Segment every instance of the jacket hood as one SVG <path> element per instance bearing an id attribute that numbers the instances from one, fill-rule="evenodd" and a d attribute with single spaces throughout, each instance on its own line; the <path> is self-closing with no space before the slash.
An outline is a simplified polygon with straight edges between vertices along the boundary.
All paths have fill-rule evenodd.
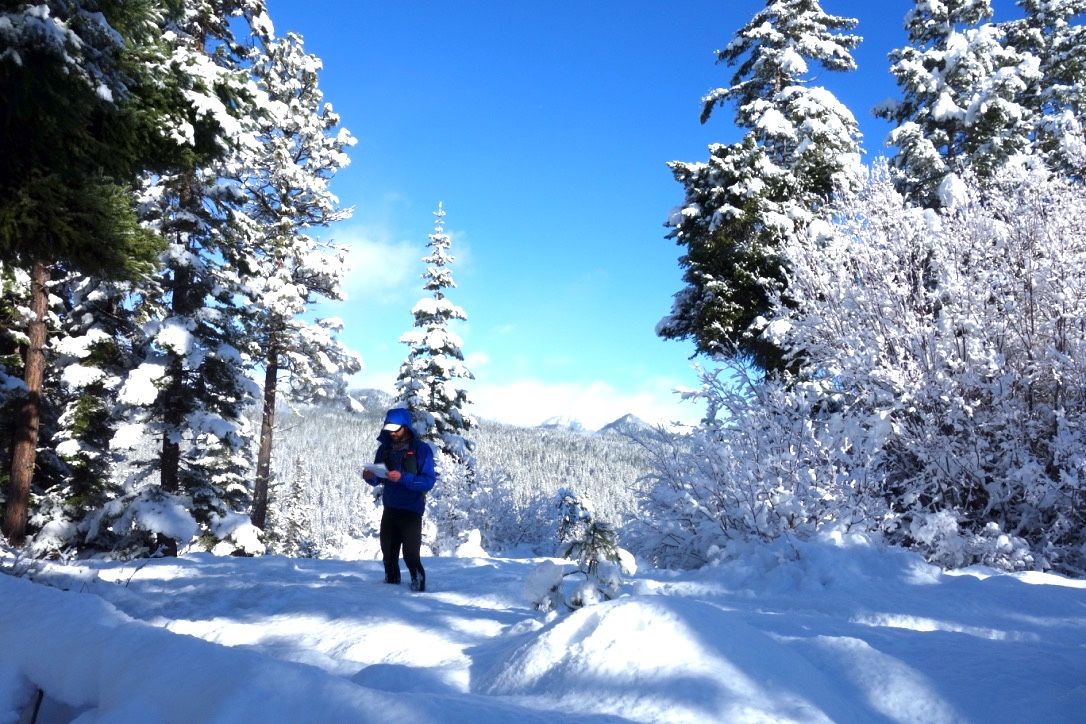
<path id="1" fill-rule="evenodd" d="M 388 431 L 384 430 L 383 426 L 389 424 L 393 424 L 406 426 L 412 438 L 416 436 L 412 427 L 413 421 L 410 411 L 404 408 L 394 408 L 387 411 L 385 416 L 382 428 L 377 437 L 378 441 L 383 443 L 389 440 L 389 435 Z"/>

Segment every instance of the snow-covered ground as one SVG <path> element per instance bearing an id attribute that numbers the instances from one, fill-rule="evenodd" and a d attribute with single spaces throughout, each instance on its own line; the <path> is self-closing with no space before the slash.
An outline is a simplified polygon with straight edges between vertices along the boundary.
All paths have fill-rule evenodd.
<path id="1" fill-rule="evenodd" d="M 622 598 L 549 618 L 531 608 L 524 587 L 540 558 L 425 558 L 432 591 L 422 594 L 382 583 L 380 562 L 187 555 L 178 560 L 45 565 L 28 577 L 0 576 L 0 722 L 18 721 L 40 686 L 44 694 L 38 722 L 472 722 L 593 721 L 1086 722 L 1086 582 L 1041 574 L 1006 575 L 982 569 L 946 574 L 911 554 L 850 540 L 753 548 L 733 562 L 686 573 L 644 569 L 628 577 Z M 21 569 L 8 552 L 0 560 L 5 570 Z"/>

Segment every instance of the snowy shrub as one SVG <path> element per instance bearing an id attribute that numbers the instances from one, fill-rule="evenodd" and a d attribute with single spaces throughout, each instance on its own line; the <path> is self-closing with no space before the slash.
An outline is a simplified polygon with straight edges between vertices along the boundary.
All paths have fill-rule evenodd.
<path id="1" fill-rule="evenodd" d="M 260 555 L 266 553 L 266 546 L 262 538 L 262 531 L 252 524 L 248 515 L 239 513 L 232 513 L 222 516 L 213 516 L 212 527 L 213 533 L 217 541 L 210 551 L 218 555 Z"/>
<path id="2" fill-rule="evenodd" d="M 645 481 L 641 515 L 629 529 L 633 549 L 659 566 L 696 567 L 708 563 L 727 542 L 748 539 L 770 540 L 785 534 L 810 536 L 827 526 L 864 530 L 876 526 L 884 507 L 876 484 L 867 473 L 877 454 L 873 444 L 885 426 L 878 416 L 853 417 L 836 396 L 826 394 L 825 381 L 789 384 L 753 379 L 739 364 L 702 373 L 702 389 L 694 394 L 708 405 L 708 420 L 687 435 L 658 430 L 640 440 L 651 455 L 652 467 Z"/>
<path id="3" fill-rule="evenodd" d="M 164 536 L 179 542 L 181 549 L 198 539 L 201 528 L 192 516 L 191 501 L 184 497 L 164 494 L 158 486 L 144 484 L 138 478 L 127 481 L 124 495 L 108 502 L 87 520 L 87 538 L 105 538 L 112 541 L 111 554 L 119 558 L 136 558 L 157 554 L 160 545 L 158 536 Z"/>
<path id="4" fill-rule="evenodd" d="M 618 597 L 623 582 L 622 567 L 617 563 L 606 561 L 601 563 L 595 575 L 586 575 L 582 568 L 573 564 L 562 564 L 551 561 L 544 561 L 533 570 L 525 584 L 525 594 L 532 607 L 544 613 L 564 613 Z"/>
<path id="5" fill-rule="evenodd" d="M 885 525 L 891 539 L 934 553 L 927 542 L 912 535 L 914 517 L 951 510 L 967 540 L 985 536 L 991 522 L 1008 535 L 1030 541 L 1037 565 L 1083 571 L 1080 549 L 1086 518 L 1083 473 L 1086 433 L 1080 421 L 1086 408 L 1086 246 L 1086 196 L 1081 189 L 1023 161 L 998 175 L 984 189 L 973 183 L 954 208 L 936 216 L 907 207 L 879 172 L 832 231 L 795 248 L 791 344 L 806 350 L 857 410 L 880 411 L 891 422 L 877 468 L 894 514 Z M 979 560 L 975 542 L 970 544 L 964 563 Z"/>
<path id="6" fill-rule="evenodd" d="M 559 553 L 562 557 L 576 561 L 577 569 L 570 573 L 584 576 L 564 599 L 569 608 L 578 608 L 603 600 L 608 600 L 617 596 L 622 584 L 622 553 L 617 543 L 617 534 L 613 526 L 597 518 L 593 512 L 591 502 L 567 489 L 562 489 L 558 496 L 558 507 L 560 511 L 558 532 L 559 544 Z"/>
<path id="7" fill-rule="evenodd" d="M 552 498 L 541 491 L 526 491 L 518 486 L 518 482 L 505 468 L 492 468 L 486 465 L 481 465 L 478 472 L 478 497 L 474 506 L 476 513 L 473 519 L 481 533 L 484 547 L 490 551 L 510 551 L 522 546 L 527 546 L 538 551 L 550 553 L 552 549 L 553 533 L 556 523 L 556 512 L 552 504 Z"/>
<path id="8" fill-rule="evenodd" d="M 481 501 L 475 494 L 478 485 L 470 465 L 462 460 L 440 450 L 435 450 L 435 469 L 438 482 L 427 496 L 427 517 L 436 525 L 436 534 L 433 547 L 436 554 L 445 555 L 453 553 L 462 543 L 466 542 L 469 531 L 478 527 L 475 523 L 476 504 Z"/>
<path id="9" fill-rule="evenodd" d="M 918 547 L 922 548 L 930 561 L 945 568 L 954 568 L 975 564 L 985 565 L 1006 570 L 1031 570 L 1037 567 L 1036 557 L 1027 540 L 1003 533 L 996 522 L 989 522 L 979 533 L 961 529 L 957 513 L 947 510 L 937 512 L 920 514 L 910 520 L 908 533 Z"/>
<path id="10" fill-rule="evenodd" d="M 525 594 L 532 606 L 543 613 L 547 613 L 558 610 L 565 605 L 565 598 L 560 590 L 566 576 L 576 570 L 572 565 L 556 563 L 552 561 L 544 561 L 531 572 L 525 584 Z"/>
<path id="11" fill-rule="evenodd" d="M 891 542 L 915 548 L 944 565 L 990 564 L 1006 568 L 1049 567 L 1073 574 L 1086 570 L 1086 428 L 1086 199 L 1083 189 L 1022 161 L 980 186 L 968 178 L 953 207 L 938 213 L 909 207 L 893 187 L 884 168 L 876 168 L 862 192 L 842 200 L 834 224 L 814 224 L 788 248 L 788 303 L 777 302 L 773 317 L 758 322 L 761 334 L 791 355 L 796 375 L 752 380 L 741 366 L 706 374 L 698 394 L 708 405 L 707 422 L 687 436 L 659 434 L 645 444 L 653 460 L 642 515 L 634 530 L 638 550 L 660 565 L 701 565 L 729 540 L 812 534 L 831 525 L 842 530 L 881 530 Z"/>
<path id="12" fill-rule="evenodd" d="M 469 530 L 463 537 L 463 540 L 452 553 L 457 557 L 486 557 L 490 554 L 483 548 L 481 532 L 477 529 Z"/>

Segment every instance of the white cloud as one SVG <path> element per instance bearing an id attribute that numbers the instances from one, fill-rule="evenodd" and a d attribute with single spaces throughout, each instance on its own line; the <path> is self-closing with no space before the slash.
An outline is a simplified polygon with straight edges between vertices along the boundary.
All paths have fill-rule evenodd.
<path id="1" fill-rule="evenodd" d="M 465 272 L 470 270 L 472 266 L 473 256 L 471 247 L 468 241 L 469 235 L 467 231 L 457 231 L 446 228 L 446 233 L 450 238 L 451 244 L 450 253 L 454 260 L 452 264 L 452 268 L 455 276 L 457 272 Z M 424 243 L 429 240 L 427 238 Z"/>
<path id="2" fill-rule="evenodd" d="M 348 387 L 352 389 L 358 388 L 365 389 L 376 389 L 391 394 L 395 394 L 396 390 L 396 382 L 398 373 L 393 371 L 381 373 L 366 369 L 364 369 L 351 377 L 348 381 Z"/>
<path id="3" fill-rule="evenodd" d="M 475 371 L 488 365 L 491 360 L 490 355 L 484 352 L 473 352 L 465 356 L 465 364 L 469 370 Z"/>
<path id="4" fill-rule="evenodd" d="M 650 381 L 640 390 L 622 392 L 603 380 L 584 383 L 551 383 L 534 380 L 520 380 L 505 384 L 475 384 L 467 386 L 472 403 L 471 412 L 479 417 L 522 426 L 535 426 L 552 417 L 559 416 L 576 419 L 589 429 L 596 429 L 627 414 L 633 414 L 651 424 L 678 422 L 694 425 L 704 413 L 698 404 L 682 400 L 672 390 L 675 385 L 659 380 Z"/>
<path id="5" fill-rule="evenodd" d="M 421 257 L 425 254 L 424 243 L 415 243 L 408 241 L 394 241 L 391 234 L 379 228 L 351 227 L 337 235 L 337 243 L 348 248 L 347 262 L 349 269 L 343 285 L 350 301 L 362 299 L 402 305 L 405 301 L 419 296 L 422 285 L 419 275 L 422 271 Z"/>

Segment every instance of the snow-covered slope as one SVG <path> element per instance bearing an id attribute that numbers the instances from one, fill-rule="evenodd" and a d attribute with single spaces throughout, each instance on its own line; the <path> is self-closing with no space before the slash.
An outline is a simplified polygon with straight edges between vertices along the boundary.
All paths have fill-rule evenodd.
<path id="1" fill-rule="evenodd" d="M 46 694 L 39 722 L 82 720 L 121 722 L 518 722 L 547 721 L 828 722 L 1075 722 L 1086 708 L 1086 582 L 1042 574 L 1002 574 L 977 569 L 950 576 L 913 555 L 854 540 L 751 548 L 734 562 L 692 572 L 644 570 L 627 580 L 623 597 L 564 615 L 544 617 L 529 606 L 524 584 L 540 559 L 425 558 L 433 591 L 422 595 L 382 583 L 379 561 L 214 558 L 206 554 L 146 562 L 41 563 L 32 577 L 68 591 L 0 575 L 0 721 L 14 721 L 40 686 Z M 0 561 L 6 571 L 20 566 L 7 554 Z"/>
<path id="2" fill-rule="evenodd" d="M 600 434 L 612 434 L 621 436 L 640 433 L 644 432 L 651 429 L 651 425 L 632 414 L 627 414 L 602 427 L 597 432 Z"/>
<path id="3" fill-rule="evenodd" d="M 538 427 L 545 429 L 555 429 L 579 433 L 586 433 L 590 431 L 578 420 L 567 416 L 552 416 L 541 423 Z"/>

